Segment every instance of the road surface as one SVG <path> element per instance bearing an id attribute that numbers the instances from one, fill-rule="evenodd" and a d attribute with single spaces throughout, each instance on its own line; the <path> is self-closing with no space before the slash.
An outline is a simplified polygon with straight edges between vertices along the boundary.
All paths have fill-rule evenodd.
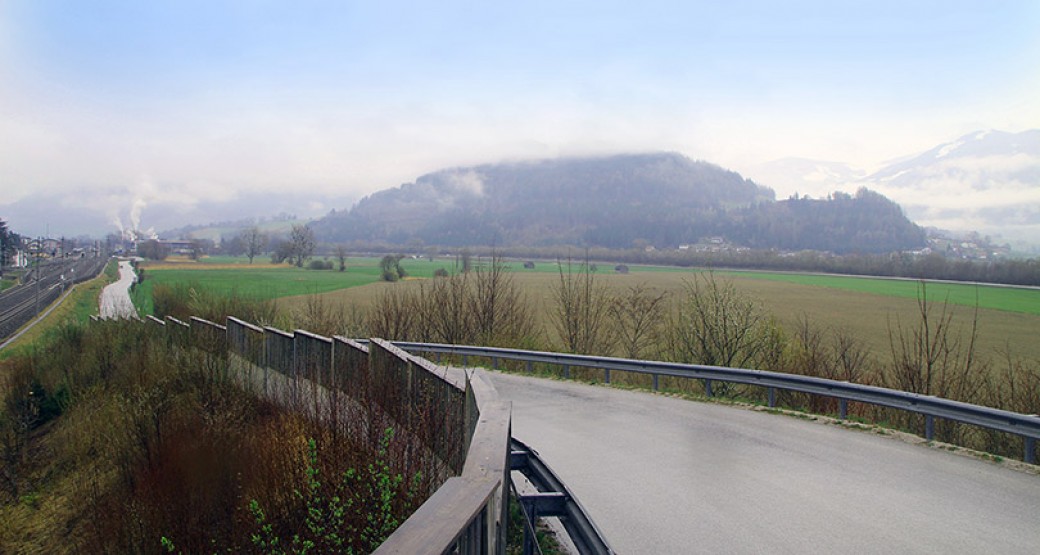
<path id="1" fill-rule="evenodd" d="M 136 277 L 134 270 L 129 261 L 121 260 L 119 264 L 119 280 L 105 287 L 102 291 L 99 304 L 99 314 L 102 319 L 122 319 L 134 317 L 136 313 L 129 295 L 129 289 Z"/>
<path id="2" fill-rule="evenodd" d="M 1040 477 L 994 464 L 880 436 L 796 418 L 708 403 L 699 403 L 647 393 L 488 372 L 501 397 L 513 401 L 513 435 L 534 448 L 574 492 L 613 547 L 620 553 L 1040 553 Z"/>

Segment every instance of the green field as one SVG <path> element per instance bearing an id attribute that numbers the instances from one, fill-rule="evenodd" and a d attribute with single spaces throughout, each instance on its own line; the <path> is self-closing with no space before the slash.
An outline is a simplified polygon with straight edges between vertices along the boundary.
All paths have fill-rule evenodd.
<path id="1" fill-rule="evenodd" d="M 986 308 L 1021 313 L 1040 315 L 1040 290 L 1028 288 L 941 282 L 925 282 L 928 300 L 941 303 L 947 301 L 952 305 Z M 715 274 L 739 279 L 758 279 L 810 286 L 831 288 L 854 292 L 913 299 L 918 299 L 921 280 L 893 278 L 878 278 L 836 275 L 730 270 L 717 270 Z M 629 269 L 634 273 L 675 272 L 691 274 L 706 271 L 702 269 L 632 265 Z"/>
<path id="2" fill-rule="evenodd" d="M 925 287 L 929 301 L 942 302 L 947 301 L 951 304 L 965 306 L 977 306 L 984 308 L 1040 315 L 1040 290 L 1020 288 L 939 282 L 927 282 Z M 920 292 L 921 281 L 906 279 L 887 279 L 808 274 L 768 273 L 764 272 L 728 272 L 727 275 L 745 278 L 761 279 L 812 286 L 833 288 L 856 292 L 913 299 L 917 299 Z"/>
<path id="3" fill-rule="evenodd" d="M 807 317 L 824 329 L 846 329 L 854 331 L 876 354 L 888 351 L 888 330 L 916 320 L 918 281 L 768 272 L 718 271 L 719 275 L 732 280 L 741 291 L 759 300 L 765 309 L 787 328 L 793 330 L 799 319 Z M 417 287 L 415 279 L 392 285 L 379 280 L 378 258 L 347 258 L 347 271 L 299 269 L 285 265 L 273 266 L 258 258 L 251 268 L 245 258 L 209 257 L 197 263 L 163 264 L 145 269 L 147 280 L 134 292 L 135 303 L 146 312 L 151 310 L 150 291 L 158 283 L 189 283 L 218 292 L 232 292 L 259 299 L 279 299 L 282 306 L 290 309 L 304 305 L 306 298 L 317 293 L 336 304 L 366 306 L 386 287 Z M 1040 359 L 1040 343 L 1034 340 L 1040 329 L 1040 290 L 929 282 L 926 287 L 929 299 L 940 304 L 947 299 L 956 312 L 956 323 L 967 327 L 978 298 L 980 345 L 990 351 L 1006 348 L 1021 356 Z M 677 297 L 697 269 L 631 265 L 629 275 L 614 274 L 612 263 L 598 263 L 597 279 L 607 287 L 619 290 L 629 285 L 643 284 Z M 506 263 L 531 301 L 543 326 L 547 325 L 546 309 L 551 303 L 551 290 L 556 281 L 556 262 L 538 262 L 533 269 L 524 269 L 522 260 Z M 440 267 L 452 271 L 456 264 L 454 259 L 438 258 L 431 262 L 425 259 L 406 259 L 401 262 L 411 278 L 428 278 Z"/>
<path id="4" fill-rule="evenodd" d="M 246 296 L 267 299 L 307 294 L 324 293 L 379 281 L 379 258 L 349 258 L 345 272 L 290 267 L 286 265 L 275 267 L 259 259 L 251 266 L 245 257 L 214 256 L 204 258 L 196 263 L 162 264 L 146 269 L 147 278 L 142 293 L 150 294 L 151 286 L 158 283 L 191 282 L 221 292 L 235 291 Z M 907 299 L 917 299 L 921 289 L 921 282 L 907 279 L 892 279 L 826 275 L 724 270 L 716 274 L 739 280 L 762 280 Z M 1040 315 L 1040 290 L 1022 288 L 936 282 L 928 282 L 925 287 L 930 301 L 1035 315 Z M 410 277 L 431 278 L 436 270 L 456 271 L 457 261 L 438 257 L 432 261 L 406 258 L 401 262 Z M 655 274 L 681 274 L 689 276 L 705 270 L 698 269 L 633 265 L 626 279 L 636 278 L 652 282 L 658 279 Z M 555 274 L 558 270 L 555 262 L 537 262 L 533 269 L 525 269 L 521 261 L 508 261 L 507 268 L 519 274 Z M 606 277 L 614 275 L 613 266 L 600 263 L 597 274 Z"/>

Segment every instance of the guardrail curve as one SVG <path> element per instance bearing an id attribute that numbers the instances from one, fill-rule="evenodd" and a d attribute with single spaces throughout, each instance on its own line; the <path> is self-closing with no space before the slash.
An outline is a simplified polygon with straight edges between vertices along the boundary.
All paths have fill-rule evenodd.
<path id="1" fill-rule="evenodd" d="M 847 401 L 855 401 L 917 413 L 925 416 L 925 439 L 933 440 L 934 418 L 942 418 L 965 423 L 1020 436 L 1024 439 L 1023 462 L 1036 464 L 1036 440 L 1040 438 L 1040 416 L 1023 414 L 951 400 L 872 386 L 799 375 L 757 370 L 618 358 L 487 347 L 411 342 L 393 342 L 405 351 L 490 358 L 495 366 L 498 359 L 504 359 L 540 363 L 603 369 L 605 373 L 605 381 L 609 383 L 611 370 L 653 375 L 653 388 L 657 390 L 658 376 L 665 376 L 706 380 L 706 393 L 711 396 L 711 381 L 729 382 L 760 386 L 769 389 L 769 406 L 775 406 L 775 389 L 834 397 L 840 401 L 840 419 L 846 419 Z"/>

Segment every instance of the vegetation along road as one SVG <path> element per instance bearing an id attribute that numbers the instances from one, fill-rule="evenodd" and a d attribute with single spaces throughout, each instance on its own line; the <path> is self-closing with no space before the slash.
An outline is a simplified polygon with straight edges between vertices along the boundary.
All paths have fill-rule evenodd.
<path id="1" fill-rule="evenodd" d="M 491 372 L 492 381 L 501 395 L 513 403 L 513 434 L 539 451 L 577 496 L 619 553 L 839 553 L 968 553 L 972 552 L 1035 553 L 1040 537 L 1035 511 L 1040 504 L 1040 481 L 1036 476 L 989 462 L 932 449 L 865 432 L 850 431 L 823 423 L 715 404 L 698 403 L 653 394 Z"/>

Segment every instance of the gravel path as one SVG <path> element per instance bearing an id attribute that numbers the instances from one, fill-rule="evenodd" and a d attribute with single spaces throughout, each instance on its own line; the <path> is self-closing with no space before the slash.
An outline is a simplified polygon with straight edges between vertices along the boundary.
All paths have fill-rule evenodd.
<path id="1" fill-rule="evenodd" d="M 136 275 L 129 261 L 121 260 L 119 264 L 119 271 L 120 279 L 104 288 L 100 297 L 99 314 L 102 319 L 123 319 L 135 316 L 136 312 L 130 299 L 129 292 L 130 287 L 134 282 Z"/>

